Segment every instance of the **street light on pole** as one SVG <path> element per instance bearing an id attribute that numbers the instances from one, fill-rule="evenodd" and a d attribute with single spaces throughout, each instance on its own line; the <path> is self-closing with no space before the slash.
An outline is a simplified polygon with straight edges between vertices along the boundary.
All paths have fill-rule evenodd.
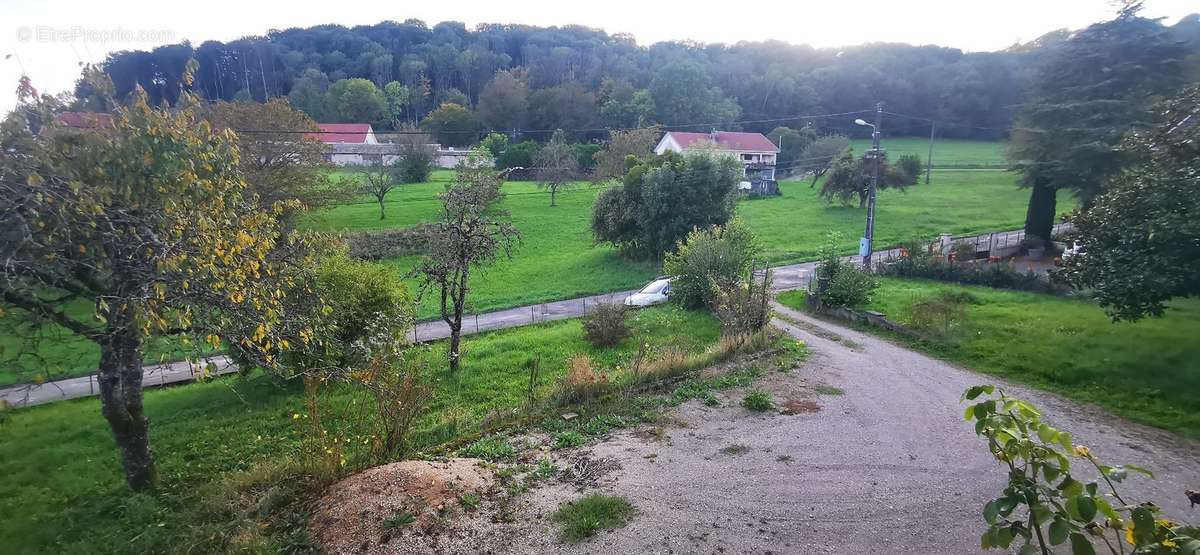
<path id="1" fill-rule="evenodd" d="M 856 119 L 854 123 L 858 125 L 871 127 L 873 144 L 871 152 L 873 160 L 873 173 L 871 183 L 869 187 L 866 225 L 864 237 L 861 239 L 859 253 L 862 257 L 864 268 L 870 270 L 872 257 L 876 199 L 882 154 L 880 147 L 880 128 L 883 109 L 883 103 L 878 103 L 876 107 L 876 115 L 874 124 L 869 123 L 862 119 Z"/>

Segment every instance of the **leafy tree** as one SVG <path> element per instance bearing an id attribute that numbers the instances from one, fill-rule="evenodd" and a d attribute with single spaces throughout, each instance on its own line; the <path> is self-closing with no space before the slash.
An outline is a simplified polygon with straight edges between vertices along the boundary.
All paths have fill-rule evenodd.
<path id="1" fill-rule="evenodd" d="M 594 142 L 588 142 L 586 143 L 573 143 L 570 147 L 571 152 L 576 161 L 580 176 L 588 174 L 594 170 L 596 165 L 595 156 L 603 147 L 599 144 Z"/>
<path id="2" fill-rule="evenodd" d="M 919 155 L 909 153 L 902 155 L 898 158 L 896 163 L 892 168 L 899 173 L 895 175 L 903 180 L 906 185 L 916 185 L 921 175 L 923 166 L 922 161 Z"/>
<path id="3" fill-rule="evenodd" d="M 1065 188 L 1077 195 L 1086 206 L 1101 192 L 1104 181 L 1125 164 L 1123 156 L 1117 149 L 1122 136 L 1130 130 L 1145 126 L 1150 120 L 1149 105 L 1152 98 L 1179 85 L 1182 75 L 1179 63 L 1186 52 L 1160 23 L 1137 16 L 1141 3 L 1129 3 L 1113 20 L 1095 24 L 1073 35 L 1054 50 L 1037 69 L 1029 100 L 1021 106 L 1013 128 L 1010 157 L 1013 169 L 1021 173 L 1023 186 L 1030 187 L 1031 193 L 1025 226 L 1026 237 L 1049 241 L 1055 215 L 1057 190 Z"/>
<path id="4" fill-rule="evenodd" d="M 649 91 L 644 89 L 635 89 L 629 81 L 607 78 L 602 82 L 599 92 L 600 115 L 608 125 L 620 127 L 640 127 L 649 123 L 655 115 L 655 107 L 653 98 Z"/>
<path id="5" fill-rule="evenodd" d="M 850 204 L 856 197 L 859 202 L 859 208 L 865 208 L 874 171 L 874 160 L 869 156 L 858 158 L 854 156 L 852 148 L 848 148 L 834 160 L 819 193 L 830 204 L 836 200 L 844 204 Z M 888 163 L 885 154 L 880 163 L 878 189 L 897 188 L 904 190 L 914 179 L 902 170 Z"/>
<path id="6" fill-rule="evenodd" d="M 800 160 L 793 169 L 793 171 L 811 173 L 813 177 L 810 187 L 815 186 L 817 180 L 827 172 L 838 158 L 850 145 L 849 139 L 844 136 L 835 134 L 820 137 L 807 146 L 803 151 Z"/>
<path id="7" fill-rule="evenodd" d="M 790 172 L 797 164 L 797 160 L 801 160 L 804 156 L 804 152 L 807 147 L 818 139 L 817 131 L 811 126 L 805 126 L 798 130 L 780 126 L 776 128 L 766 135 L 780 150 L 777 161 L 777 167 L 784 172 Z"/>
<path id="8" fill-rule="evenodd" d="M 291 106 L 304 112 L 311 118 L 315 120 L 323 120 L 326 115 L 326 93 L 330 85 L 330 81 L 324 73 L 317 69 L 310 68 L 305 70 L 294 82 L 288 95 L 288 99 Z"/>
<path id="9" fill-rule="evenodd" d="M 500 169 L 523 168 L 532 168 L 536 166 L 535 159 L 542 146 L 535 141 L 528 140 L 507 147 L 496 161 L 496 167 Z"/>
<path id="10" fill-rule="evenodd" d="M 738 105 L 726 97 L 720 89 L 714 86 L 708 74 L 700 64 L 692 62 L 676 62 L 665 66 L 657 72 L 649 88 L 658 121 L 667 125 L 730 122 L 737 119 L 741 111 Z"/>
<path id="11" fill-rule="evenodd" d="M 520 129 L 527 121 L 529 109 L 529 89 L 521 74 L 512 71 L 503 70 L 496 72 L 493 79 L 486 84 L 480 94 L 477 108 L 480 120 L 490 129 L 507 130 Z"/>
<path id="12" fill-rule="evenodd" d="M 432 112 L 422 121 L 421 126 L 435 135 L 440 144 L 451 146 L 464 146 L 472 143 L 480 128 L 479 122 L 471 112 L 461 105 L 452 103 L 445 103 Z"/>
<path id="13" fill-rule="evenodd" d="M 339 80 L 331 85 L 326 94 L 326 116 L 338 122 L 359 123 L 375 123 L 383 120 L 386 114 L 385 109 L 385 100 L 383 95 L 372 81 L 360 78 Z"/>
<path id="14" fill-rule="evenodd" d="M 76 131 L 58 128 L 35 136 L 29 132 L 25 114 L 41 112 L 48 104 L 22 89 L 22 105 L 0 125 L 0 239 L 0 306 L 6 317 L 29 325 L 10 328 L 36 330 L 49 325 L 98 344 L 101 353 L 98 374 L 101 409 L 120 451 L 126 482 L 133 491 L 151 488 L 158 481 L 142 394 L 143 346 L 152 338 L 184 334 L 201 338 L 215 349 L 226 344 L 244 359 L 266 367 L 278 366 L 279 329 L 290 316 L 283 309 L 283 293 L 291 289 L 295 268 L 307 264 L 305 243 L 299 236 L 283 242 L 275 211 L 260 208 L 246 189 L 238 163 L 237 141 L 232 132 L 215 130 L 198 115 L 196 99 L 184 91 L 173 110 L 151 108 L 146 95 L 134 91 L 128 107 L 117 109 L 109 129 Z M 97 87 L 111 94 L 111 82 L 93 74 Z"/>
<path id="15" fill-rule="evenodd" d="M 1092 290 L 1100 303 L 1115 320 L 1135 320 L 1148 316 L 1162 316 L 1168 299 L 1200 295 L 1200 197 L 1196 190 L 1200 166 L 1200 89 L 1194 86 L 1158 109 L 1158 124 L 1151 129 L 1130 134 L 1121 147 L 1121 156 L 1132 163 L 1110 179 L 1107 189 L 1073 221 L 1077 238 L 1083 249 L 1083 254 L 1068 258 L 1061 275 L 1077 287 Z"/>
<path id="16" fill-rule="evenodd" d="M 487 151 L 492 158 L 498 160 L 501 155 L 506 151 L 509 145 L 509 141 L 506 135 L 499 133 L 490 133 L 480 141 L 479 148 Z"/>
<path id="17" fill-rule="evenodd" d="M 742 166 L 736 159 L 726 156 L 715 156 L 704 153 L 690 153 L 683 157 L 672 153 L 648 159 L 632 167 L 627 173 L 620 188 L 614 187 L 602 192 L 593 206 L 592 228 L 595 241 L 610 243 L 631 257 L 658 257 L 675 246 L 693 229 L 725 224 L 732 218 L 737 184 L 742 175 Z"/>
<path id="18" fill-rule="evenodd" d="M 365 194 L 369 194 L 375 198 L 380 207 L 380 221 L 386 218 L 385 206 L 386 195 L 403 182 L 404 178 L 401 172 L 400 159 L 389 163 L 383 163 L 381 159 L 376 163 L 371 163 L 358 167 L 357 171 L 360 191 Z"/>
<path id="19" fill-rule="evenodd" d="M 596 100 L 594 95 L 586 90 L 581 84 L 575 81 L 571 81 L 556 86 L 534 91 L 530 98 L 530 114 L 531 124 L 537 129 L 585 129 L 594 126 L 597 114 Z"/>
<path id="20" fill-rule="evenodd" d="M 711 307 L 718 291 L 731 289 L 740 285 L 750 273 L 754 258 L 761 250 L 749 226 L 738 220 L 734 220 L 723 226 L 714 226 L 706 229 L 694 228 L 674 251 L 667 254 L 663 263 L 663 272 L 674 277 L 671 287 L 673 300 L 689 308 Z"/>
<path id="21" fill-rule="evenodd" d="M 630 169 L 630 157 L 633 157 L 633 162 L 653 155 L 653 149 L 661 137 L 661 131 L 656 128 L 645 128 L 626 131 L 611 131 L 609 140 L 605 142 L 603 148 L 593 156 L 595 163 L 594 179 L 600 180 L 623 177 Z"/>
<path id="22" fill-rule="evenodd" d="M 534 162 L 537 169 L 538 187 L 550 191 L 550 206 L 556 206 L 555 199 L 557 192 L 575 184 L 579 173 L 579 166 L 575 153 L 567 142 L 565 133 L 561 130 L 557 130 L 550 141 L 537 152 Z"/>
<path id="23" fill-rule="evenodd" d="M 431 234 L 429 253 L 412 272 L 421 278 L 421 296 L 432 291 L 439 295 L 439 313 L 450 329 L 450 343 L 448 351 L 449 369 L 455 373 L 460 367 L 460 343 L 463 317 L 468 297 L 472 272 L 494 261 L 498 255 L 510 256 L 521 236 L 509 220 L 507 212 L 494 208 L 502 197 L 500 175 L 477 150 L 469 160 L 460 163 L 454 180 L 441 195 L 442 210 Z"/>
<path id="24" fill-rule="evenodd" d="M 383 89 L 384 109 L 388 119 L 393 127 L 400 127 L 401 122 L 405 121 L 405 115 L 409 110 L 412 100 L 412 93 L 410 89 L 397 81 L 391 81 L 386 84 Z"/>
<path id="25" fill-rule="evenodd" d="M 423 134 L 413 133 L 414 129 L 404 127 L 405 134 L 400 134 L 397 141 L 399 145 L 399 155 L 396 161 L 396 177 L 403 183 L 422 183 L 427 182 L 435 167 L 437 155 L 435 149 L 430 143 L 430 136 Z"/>
<path id="26" fill-rule="evenodd" d="M 306 209 L 327 206 L 348 200 L 351 190 L 328 177 L 327 170 L 330 166 L 324 159 L 325 147 L 319 139 L 297 134 L 298 130 L 318 131 L 315 122 L 305 113 L 290 107 L 288 100 L 276 98 L 265 103 L 245 102 L 217 102 L 203 109 L 203 115 L 214 127 L 234 130 L 237 137 L 240 166 L 247 184 L 247 191 L 256 195 L 263 206 L 272 206 L 277 202 Z M 297 212 L 290 209 L 280 214 L 281 219 L 293 220 Z M 299 205 L 289 202 L 298 201 Z"/>

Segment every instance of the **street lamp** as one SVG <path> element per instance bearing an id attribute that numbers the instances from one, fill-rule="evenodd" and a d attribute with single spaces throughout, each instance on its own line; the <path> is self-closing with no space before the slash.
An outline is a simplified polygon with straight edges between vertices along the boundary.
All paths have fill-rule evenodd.
<path id="1" fill-rule="evenodd" d="M 876 194 L 880 170 L 880 161 L 881 155 L 879 126 L 881 122 L 883 103 L 877 103 L 876 116 L 874 125 L 862 119 L 856 119 L 854 123 L 858 125 L 871 127 L 873 144 L 872 150 L 873 166 L 873 174 L 868 194 L 868 199 L 866 227 L 864 237 L 861 239 L 859 253 L 863 261 L 864 268 L 871 270 L 871 258 L 872 254 L 875 217 Z"/>

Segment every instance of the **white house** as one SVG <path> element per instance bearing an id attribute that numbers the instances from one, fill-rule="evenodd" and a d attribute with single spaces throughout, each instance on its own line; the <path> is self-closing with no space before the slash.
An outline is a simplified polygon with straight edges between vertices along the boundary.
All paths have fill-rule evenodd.
<path id="1" fill-rule="evenodd" d="M 667 132 L 655 147 L 654 152 L 659 155 L 669 151 L 680 153 L 695 150 L 702 150 L 731 155 L 743 163 L 747 180 L 742 187 L 763 194 L 779 194 L 778 185 L 775 179 L 775 167 L 780 149 L 761 133 L 733 132 L 713 130 L 709 133 L 679 132 Z"/>

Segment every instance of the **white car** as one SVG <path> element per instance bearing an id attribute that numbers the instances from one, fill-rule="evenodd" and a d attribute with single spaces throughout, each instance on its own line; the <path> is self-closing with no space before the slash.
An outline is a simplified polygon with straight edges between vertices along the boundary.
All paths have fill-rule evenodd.
<path id="1" fill-rule="evenodd" d="M 658 278 L 648 284 L 636 293 L 631 295 L 625 300 L 624 305 L 631 307 L 641 307 L 659 304 L 667 302 L 671 292 L 670 288 L 671 278 Z"/>

